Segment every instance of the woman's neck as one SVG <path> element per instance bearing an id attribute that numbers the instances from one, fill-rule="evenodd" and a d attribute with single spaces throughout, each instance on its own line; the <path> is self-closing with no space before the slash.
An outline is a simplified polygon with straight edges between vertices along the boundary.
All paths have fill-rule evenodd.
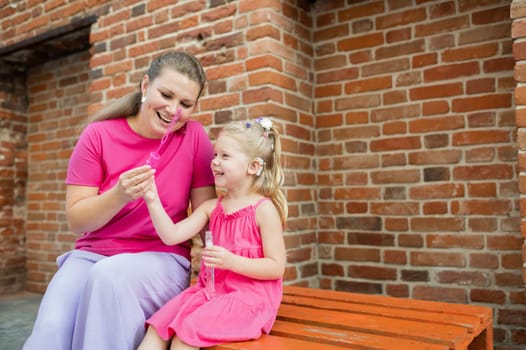
<path id="1" fill-rule="evenodd" d="M 140 119 L 137 114 L 134 116 L 130 116 L 126 118 L 128 124 L 133 131 L 139 135 L 146 138 L 152 138 L 143 131 L 144 127 L 143 128 L 140 124 Z"/>

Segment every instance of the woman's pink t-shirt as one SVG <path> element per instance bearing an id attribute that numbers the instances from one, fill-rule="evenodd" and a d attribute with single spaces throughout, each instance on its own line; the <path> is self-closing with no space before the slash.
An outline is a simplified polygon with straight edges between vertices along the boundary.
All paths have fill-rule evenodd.
<path id="1" fill-rule="evenodd" d="M 150 139 L 140 136 L 131 129 L 124 117 L 91 123 L 82 133 L 70 159 L 65 184 L 99 187 L 99 193 L 103 193 L 113 187 L 118 181 L 120 174 L 135 167 L 143 165 L 152 151 L 156 151 L 160 143 L 160 139 Z M 177 222 L 186 217 L 191 189 L 213 185 L 214 181 L 210 166 L 213 155 L 212 145 L 204 129 L 198 122 L 188 121 L 183 128 L 170 134 L 160 151 L 161 157 L 155 176 L 157 186 L 163 206 L 173 221 Z M 172 252 L 189 258 L 190 245 L 186 242 L 177 246 L 167 246 L 160 239 L 153 226 L 144 201 L 140 198 L 127 204 L 103 227 L 97 230 L 85 233 L 77 240 L 75 248 L 93 252 L 108 256 L 120 253 L 149 251 Z"/>

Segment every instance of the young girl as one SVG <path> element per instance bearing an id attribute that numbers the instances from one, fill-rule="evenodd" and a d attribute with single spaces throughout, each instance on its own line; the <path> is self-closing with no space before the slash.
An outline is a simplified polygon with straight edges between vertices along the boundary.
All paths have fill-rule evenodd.
<path id="1" fill-rule="evenodd" d="M 189 239 L 199 232 L 209 223 L 214 245 L 203 249 L 202 256 L 203 263 L 196 283 L 167 303 L 147 321 L 148 330 L 138 350 L 155 349 L 166 349 L 171 341 L 171 350 L 188 349 L 197 349 L 227 342 L 255 339 L 269 332 L 276 318 L 282 295 L 282 278 L 286 262 L 286 254 L 283 231 L 287 215 L 287 205 L 285 197 L 279 188 L 283 181 L 283 174 L 280 162 L 281 145 L 278 133 L 269 118 L 259 118 L 252 122 L 231 122 L 222 129 L 215 143 L 215 156 L 211 163 L 216 187 L 226 190 L 224 196 L 206 201 L 187 218 L 175 224 L 166 213 L 154 185 L 144 197 L 154 225 L 162 240 L 168 245 L 177 244 Z M 215 292 L 205 288 L 209 279 L 214 282 Z M 214 278 L 210 278 L 206 271 L 213 270 Z"/>

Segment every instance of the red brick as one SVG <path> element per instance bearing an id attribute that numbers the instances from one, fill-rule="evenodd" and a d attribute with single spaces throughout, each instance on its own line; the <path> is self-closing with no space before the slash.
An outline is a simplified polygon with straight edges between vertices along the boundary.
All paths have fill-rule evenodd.
<path id="1" fill-rule="evenodd" d="M 383 128 L 382 130 L 384 135 L 403 134 L 407 133 L 407 124 L 404 122 L 393 122 L 389 123 L 385 123 Z"/>
<path id="2" fill-rule="evenodd" d="M 395 13 L 379 17 L 376 22 L 377 28 L 383 29 L 402 25 L 406 25 L 410 23 L 420 22 L 426 19 L 426 12 L 424 8 L 418 8 L 411 10 L 405 10 L 403 17 L 399 13 Z"/>
<path id="3" fill-rule="evenodd" d="M 351 265 L 347 267 L 347 272 L 350 277 L 362 279 L 365 278 L 375 280 L 395 280 L 397 276 L 396 269 L 383 267 L 376 267 L 361 265 Z"/>
<path id="4" fill-rule="evenodd" d="M 457 180 L 468 180 L 501 179 L 511 179 L 513 176 L 513 169 L 508 165 L 504 164 L 502 165 L 485 165 L 463 166 L 456 167 L 454 170 L 454 178 Z"/>
<path id="5" fill-rule="evenodd" d="M 384 256 L 383 261 L 385 264 L 404 265 L 407 263 L 407 259 L 406 252 L 401 250 L 385 250 L 384 252 Z"/>
<path id="6" fill-rule="evenodd" d="M 443 65 L 435 68 L 429 68 L 425 70 L 423 74 L 425 82 L 432 82 L 436 81 L 453 79 L 467 76 L 471 76 L 479 74 L 480 72 L 479 66 L 477 62 L 465 62 L 467 63 L 462 63 Z"/>
<path id="7" fill-rule="evenodd" d="M 379 46 L 384 43 L 383 37 L 381 33 L 373 33 L 341 40 L 337 42 L 337 46 L 339 51 L 352 51 L 361 49 L 369 47 Z"/>
<path id="8" fill-rule="evenodd" d="M 349 26 L 346 24 L 341 24 L 330 27 L 321 29 L 315 32 L 313 36 L 315 42 L 317 42 L 344 37 L 349 37 Z"/>
<path id="9" fill-rule="evenodd" d="M 375 2 L 369 4 L 359 5 L 348 8 L 343 7 L 343 9 L 337 12 L 339 21 L 345 22 L 360 18 L 366 17 L 379 14 L 384 12 L 385 10 L 384 4 L 381 2 Z"/>
<path id="10" fill-rule="evenodd" d="M 254 70 L 262 68 L 273 68 L 281 72 L 283 68 L 282 61 L 277 57 L 269 55 L 264 55 L 259 57 L 249 58 L 246 63 L 247 70 Z"/>
<path id="11" fill-rule="evenodd" d="M 450 284 L 457 284 L 469 286 L 486 287 L 490 285 L 490 281 L 489 276 L 485 273 L 481 272 L 467 271 L 457 271 L 447 270 L 438 272 L 437 279 L 439 283 Z"/>
<path id="12" fill-rule="evenodd" d="M 390 76 L 385 76 L 383 77 L 378 77 L 367 79 L 362 79 L 358 81 L 345 84 L 345 94 L 352 94 L 362 92 L 378 90 L 388 89 L 392 87 L 392 80 Z"/>
<path id="13" fill-rule="evenodd" d="M 343 266 L 339 264 L 327 264 L 325 263 L 321 265 L 321 271 L 323 275 L 328 276 L 343 276 L 345 275 Z"/>
<path id="14" fill-rule="evenodd" d="M 283 103 L 283 94 L 279 90 L 269 87 L 264 87 L 262 88 L 253 89 L 249 90 L 245 90 L 242 95 L 243 95 L 242 99 L 243 103 L 249 104 L 259 102 L 267 102 L 274 101 L 279 103 Z"/>
<path id="15" fill-rule="evenodd" d="M 380 262 L 380 253 L 378 249 L 353 248 L 345 248 L 335 247 L 334 258 L 337 261 L 361 261 Z"/>
<path id="16" fill-rule="evenodd" d="M 425 300 L 443 301 L 447 302 L 458 303 L 467 303 L 467 289 L 463 288 L 450 288 L 427 286 L 416 286 L 413 290 L 413 298 Z"/>
<path id="17" fill-rule="evenodd" d="M 465 28 L 468 28 L 469 24 L 469 20 L 468 16 L 456 16 L 458 17 L 448 18 L 442 20 L 430 22 L 426 24 L 422 24 L 416 25 L 415 30 L 415 36 L 418 37 L 430 36 L 438 34 L 438 33 L 451 32 Z"/>
<path id="18" fill-rule="evenodd" d="M 387 284 L 385 293 L 390 296 L 401 298 L 405 298 L 409 297 L 409 288 L 407 285 L 395 284 Z"/>

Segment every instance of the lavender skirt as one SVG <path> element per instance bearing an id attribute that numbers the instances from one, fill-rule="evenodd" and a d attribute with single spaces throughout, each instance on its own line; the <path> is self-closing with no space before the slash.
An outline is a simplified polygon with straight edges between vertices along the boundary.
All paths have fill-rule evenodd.
<path id="1" fill-rule="evenodd" d="M 176 254 L 155 252 L 120 254 L 109 257 L 81 250 L 72 250 L 58 257 L 57 261 L 59 268 L 49 284 L 41 303 L 32 333 L 26 341 L 23 350 L 48 348 L 58 350 L 135 350 L 143 338 L 145 331 L 145 322 L 155 311 L 188 286 L 189 281 L 190 261 Z"/>

